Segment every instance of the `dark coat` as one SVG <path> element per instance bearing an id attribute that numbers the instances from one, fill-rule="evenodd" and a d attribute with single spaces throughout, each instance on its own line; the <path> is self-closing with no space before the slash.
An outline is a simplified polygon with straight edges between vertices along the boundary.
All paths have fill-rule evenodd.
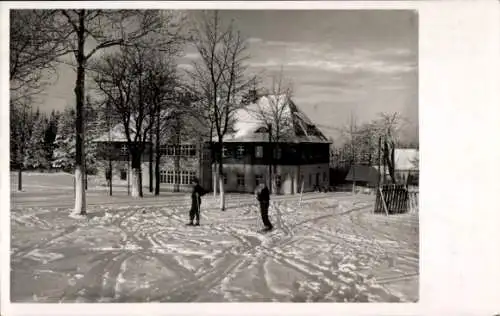
<path id="1" fill-rule="evenodd" d="M 269 203 L 270 199 L 270 194 L 269 190 L 267 186 L 263 186 L 257 189 L 257 200 L 261 203 Z"/>
<path id="2" fill-rule="evenodd" d="M 191 195 L 192 203 L 191 208 L 194 210 L 199 210 L 199 206 L 201 205 L 201 196 L 205 195 L 207 192 L 198 184 L 196 184 L 193 188 Z"/>

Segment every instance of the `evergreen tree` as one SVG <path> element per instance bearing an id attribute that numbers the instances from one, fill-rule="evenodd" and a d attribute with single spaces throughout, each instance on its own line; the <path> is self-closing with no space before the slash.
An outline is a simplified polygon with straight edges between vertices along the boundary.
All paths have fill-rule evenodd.
<path id="1" fill-rule="evenodd" d="M 46 152 L 46 160 L 49 162 L 48 167 L 51 168 L 52 166 L 53 153 L 55 148 L 54 142 L 57 135 L 57 130 L 58 122 L 60 114 L 58 111 L 53 110 L 50 115 L 45 133 L 44 138 L 44 144 Z"/>
<path id="2" fill-rule="evenodd" d="M 10 149 L 11 167 L 18 170 L 18 190 L 22 192 L 22 172 L 24 168 L 24 159 L 29 140 L 30 140 L 33 127 L 33 120 L 34 114 L 31 105 L 31 98 L 24 98 L 15 105 L 11 103 L 10 120 Z"/>
<path id="3" fill-rule="evenodd" d="M 45 131 L 47 127 L 47 117 L 37 109 L 33 122 L 33 130 L 29 139 L 26 150 L 26 154 L 24 158 L 24 167 L 28 169 L 44 169 L 48 168 L 49 161 L 46 159 L 47 155 L 44 141 Z"/>
<path id="4" fill-rule="evenodd" d="M 19 140 L 21 135 L 21 131 L 19 127 L 21 120 L 21 114 L 19 110 L 11 104 L 10 113 L 10 165 L 11 169 L 18 169 L 19 155 Z"/>
<path id="5" fill-rule="evenodd" d="M 75 153 L 75 133 L 74 129 L 75 113 L 74 108 L 70 107 L 65 109 L 58 120 L 57 133 L 54 142 L 54 149 L 53 154 L 52 167 L 68 171 L 72 170 L 74 165 Z"/>
<path id="6" fill-rule="evenodd" d="M 102 114 L 103 111 L 99 111 L 99 104 L 87 96 L 86 101 L 86 106 L 84 114 L 85 122 L 85 141 L 86 155 L 85 159 L 87 174 L 94 174 L 97 170 L 97 143 L 94 141 L 99 137 L 100 137 L 105 133 L 106 129 L 106 125 L 105 118 Z"/>
<path id="7" fill-rule="evenodd" d="M 74 127 L 76 117 L 76 113 L 73 107 L 69 107 L 59 117 L 57 127 L 57 132 L 53 143 L 54 145 L 53 154 L 52 167 L 61 169 L 67 171 L 74 169 L 76 149 L 75 148 L 76 135 Z M 103 126 L 105 126 L 105 122 L 101 122 L 98 109 L 96 104 L 92 104 L 88 96 L 84 114 L 85 122 L 85 141 L 86 155 L 85 159 L 86 169 L 89 174 L 95 173 L 97 168 L 97 145 L 94 141 L 96 138 L 101 136 L 104 132 Z"/>

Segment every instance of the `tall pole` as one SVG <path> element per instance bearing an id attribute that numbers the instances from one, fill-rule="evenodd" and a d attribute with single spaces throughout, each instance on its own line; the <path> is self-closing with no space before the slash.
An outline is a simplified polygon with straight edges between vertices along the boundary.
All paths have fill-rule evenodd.
<path id="1" fill-rule="evenodd" d="M 354 128 L 353 115 L 351 110 L 350 126 L 351 144 L 351 154 L 353 163 L 351 165 L 353 177 L 352 193 L 355 194 L 355 189 L 356 179 L 355 175 L 356 159 L 354 149 Z"/>
<path id="2" fill-rule="evenodd" d="M 113 149 L 111 135 L 111 119 L 110 104 L 108 100 L 107 105 L 107 113 L 108 133 L 108 142 L 110 149 L 109 147 L 108 154 L 108 158 L 109 178 L 109 195 L 112 196 L 112 178 L 113 174 L 112 169 L 112 157 Z"/>
<path id="3" fill-rule="evenodd" d="M 269 142 L 270 145 L 269 146 L 271 150 L 271 155 L 268 168 L 269 168 L 269 189 L 272 194 L 272 183 L 273 185 L 272 176 L 272 164 L 274 157 L 274 149 L 272 145 L 272 124 L 268 124 L 268 128 Z"/>
<path id="4" fill-rule="evenodd" d="M 381 138 L 383 137 L 379 136 L 378 143 L 378 173 L 377 190 L 380 186 L 381 180 Z"/>
<path id="5" fill-rule="evenodd" d="M 128 167 L 127 182 L 127 193 L 129 197 L 130 195 L 130 178 L 131 174 L 130 161 L 130 153 L 128 149 L 127 154 L 127 163 Z"/>
<path id="6" fill-rule="evenodd" d="M 149 186 L 149 192 L 153 194 L 154 189 L 153 188 L 153 142 L 153 127 L 154 123 L 153 120 L 154 114 L 149 114 L 151 115 L 150 120 L 151 128 L 150 126 L 149 137 Z"/>
<path id="7" fill-rule="evenodd" d="M 160 118 L 161 110 L 160 106 L 157 106 L 156 111 L 157 109 L 155 122 L 156 124 L 155 143 L 156 141 L 155 150 L 155 196 L 159 196 L 160 192 L 160 161 L 161 157 L 160 130 Z"/>

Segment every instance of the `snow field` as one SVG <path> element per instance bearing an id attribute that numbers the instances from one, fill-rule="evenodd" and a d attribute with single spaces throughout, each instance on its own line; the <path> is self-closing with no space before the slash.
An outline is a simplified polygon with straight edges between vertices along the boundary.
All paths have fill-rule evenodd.
<path id="1" fill-rule="evenodd" d="M 36 194 L 14 195 L 11 213 L 11 226 L 12 302 L 225 302 L 229 301 L 328 302 L 369 302 L 416 301 L 418 297 L 418 215 L 407 214 L 388 217 L 372 213 L 373 196 L 343 194 L 307 194 L 299 205 L 297 197 L 275 197 L 269 213 L 276 230 L 266 234 L 256 232 L 262 227 L 255 197 L 228 195 L 228 209 L 222 213 L 218 208 L 218 201 L 210 196 L 202 201 L 201 227 L 187 227 L 189 196 L 146 198 L 142 201 L 133 201 L 121 196 L 109 201 L 106 196 L 96 194 L 88 208 L 89 216 L 71 218 L 65 199 L 41 201 L 38 206 L 33 206 Z"/>

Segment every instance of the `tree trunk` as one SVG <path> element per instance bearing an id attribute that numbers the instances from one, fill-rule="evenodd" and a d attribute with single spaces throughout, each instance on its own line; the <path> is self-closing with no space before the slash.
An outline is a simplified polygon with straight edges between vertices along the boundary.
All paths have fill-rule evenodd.
<path id="1" fill-rule="evenodd" d="M 378 144 L 378 157 L 377 161 L 378 165 L 378 175 L 377 184 L 377 188 L 379 188 L 381 183 L 381 148 L 381 137 L 379 137 Z"/>
<path id="2" fill-rule="evenodd" d="M 391 180 L 391 181 L 394 185 L 396 183 L 394 171 L 394 147 L 389 145 L 389 143 L 386 139 L 384 142 L 384 165 L 388 165 L 387 166 Z"/>
<path id="3" fill-rule="evenodd" d="M 18 174 L 18 191 L 22 191 L 22 165 L 19 165 Z"/>
<path id="4" fill-rule="evenodd" d="M 175 147 L 174 166 L 174 192 L 179 192 L 180 190 L 181 177 L 180 162 L 180 146 L 178 140 L 174 143 L 176 144 Z"/>
<path id="5" fill-rule="evenodd" d="M 274 180 L 273 177 L 272 169 L 274 158 L 274 147 L 272 143 L 272 125 L 270 124 L 268 124 L 268 132 L 270 152 L 271 152 L 270 159 L 268 167 L 269 177 L 269 184 L 268 188 L 271 194 L 274 192 L 273 187 Z"/>
<path id="6" fill-rule="evenodd" d="M 222 154 L 223 148 L 223 144 L 222 139 L 219 139 L 219 145 L 218 158 L 218 170 L 219 180 L 220 200 L 220 205 L 221 211 L 225 211 L 225 194 L 224 190 L 223 163 Z"/>
<path id="7" fill-rule="evenodd" d="M 84 126 L 83 121 L 84 101 L 85 79 L 85 58 L 84 54 L 85 36 L 85 26 L 84 22 L 85 16 L 85 10 L 79 10 L 79 23 L 77 35 L 78 41 L 77 64 L 78 62 L 76 84 L 74 92 L 76 99 L 76 120 L 75 124 L 76 134 L 76 140 L 75 169 L 74 173 L 75 177 L 75 201 L 74 212 L 81 215 L 86 215 L 86 197 L 84 187 L 84 182 L 85 168 L 84 161 L 85 157 L 84 146 Z"/>
<path id="8" fill-rule="evenodd" d="M 142 193 L 141 186 L 142 188 L 141 177 L 141 156 L 139 152 L 134 151 L 131 153 L 132 159 L 132 165 L 131 163 L 132 172 L 131 183 L 132 181 L 131 188 L 131 196 L 135 198 L 142 197 Z"/>
<path id="9" fill-rule="evenodd" d="M 140 164 L 139 169 L 139 195 L 142 199 L 143 195 L 143 190 L 142 183 L 143 185 L 142 169 Z"/>
<path id="10" fill-rule="evenodd" d="M 198 179 L 201 185 L 204 186 L 205 186 L 205 179 L 203 171 L 203 167 L 205 163 L 203 159 L 204 147 L 203 142 L 202 138 L 198 139 L 197 151 L 198 159 Z"/>
<path id="11" fill-rule="evenodd" d="M 216 162 L 217 160 L 215 155 L 216 151 L 214 150 L 213 133 L 213 122 L 211 122 L 210 134 L 209 135 L 210 156 L 212 176 L 212 182 L 213 196 L 215 200 L 217 193 L 217 166 Z"/>
<path id="12" fill-rule="evenodd" d="M 156 133 L 155 164 L 155 196 L 159 196 L 160 192 L 160 161 L 161 157 L 160 148 L 160 128 L 159 124 L 160 124 L 159 120 L 157 117 L 156 128 Z"/>
<path id="13" fill-rule="evenodd" d="M 112 181 L 113 175 L 112 166 L 113 168 L 112 164 L 112 160 L 110 158 L 109 160 L 109 165 L 108 167 L 110 171 L 109 188 L 109 195 L 112 196 Z"/>
<path id="14" fill-rule="evenodd" d="M 394 185 L 395 183 L 396 185 L 395 170 L 395 161 L 394 157 L 395 151 L 395 144 L 391 142 L 391 144 L 389 154 L 389 159 L 390 163 L 388 167 L 389 167 L 389 171 L 391 179 Z"/>
<path id="15" fill-rule="evenodd" d="M 153 188 L 153 164 L 153 129 L 151 129 L 150 133 L 149 152 L 149 192 L 152 193 L 154 189 Z"/>
<path id="16" fill-rule="evenodd" d="M 215 161 L 212 165 L 212 173 L 213 187 L 213 191 L 214 199 L 217 195 L 218 179 L 217 167 L 217 163 Z"/>

